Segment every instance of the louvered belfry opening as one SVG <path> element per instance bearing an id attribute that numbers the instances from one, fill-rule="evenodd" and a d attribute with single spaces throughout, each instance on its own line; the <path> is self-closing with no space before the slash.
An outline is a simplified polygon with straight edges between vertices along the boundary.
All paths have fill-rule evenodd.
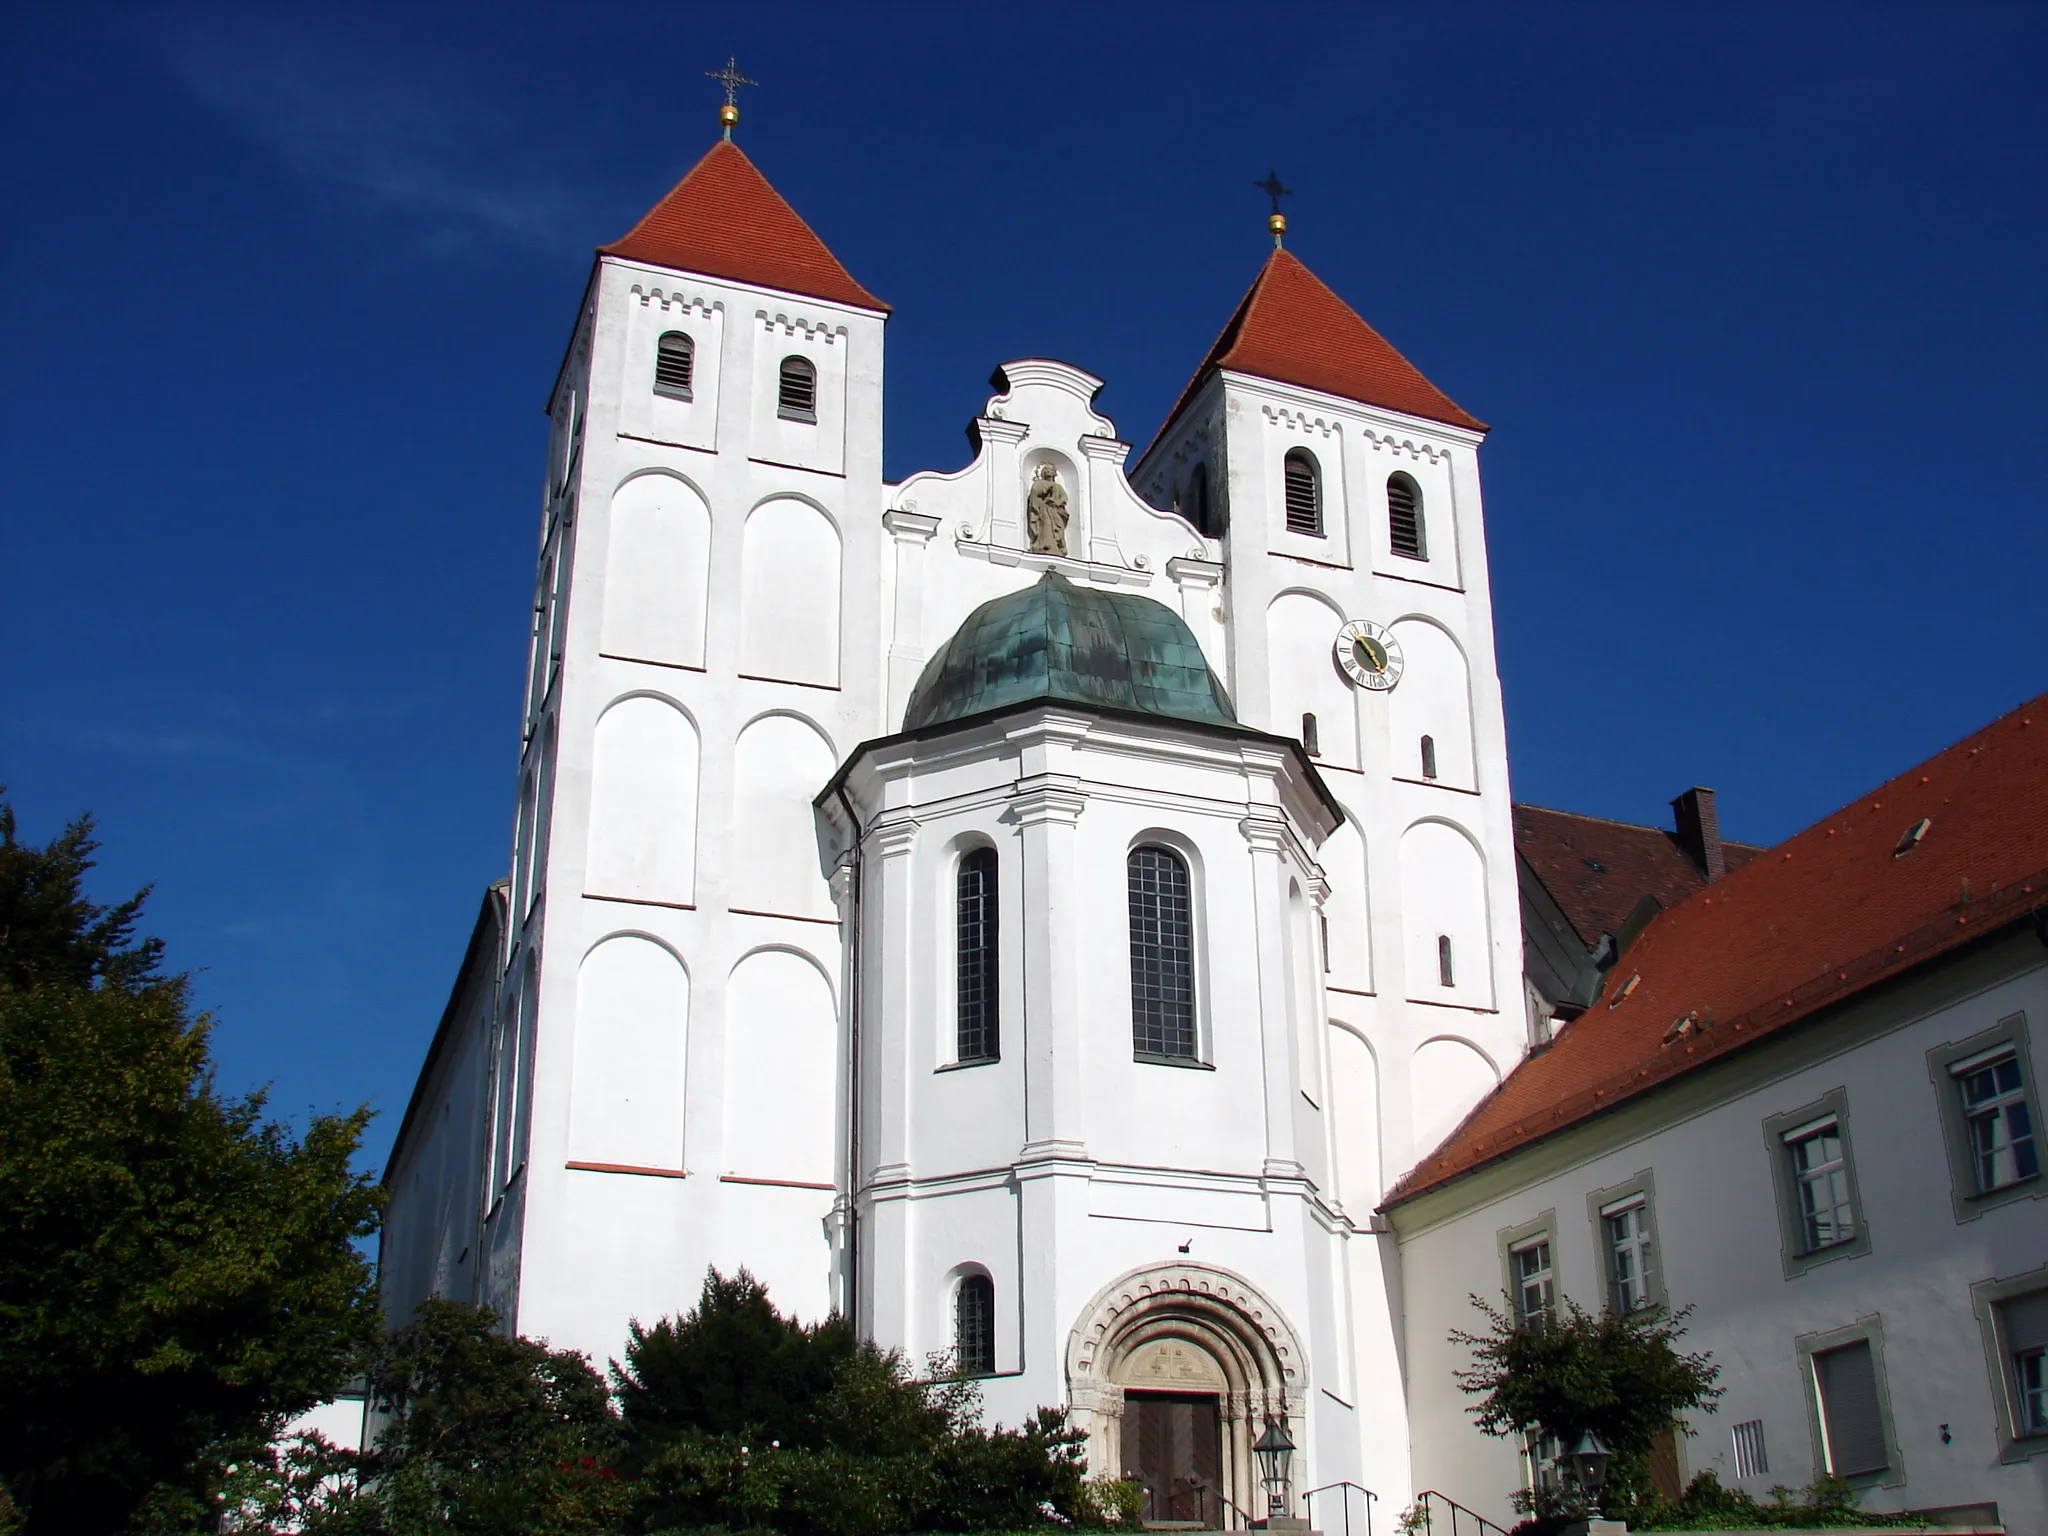
<path id="1" fill-rule="evenodd" d="M 661 335 L 658 344 L 654 386 L 658 392 L 690 400 L 693 391 L 694 343 L 688 335 L 677 331 Z"/>
<path id="2" fill-rule="evenodd" d="M 1314 457 L 1305 449 L 1292 449 L 1285 455 L 1284 466 L 1286 527 L 1289 532 L 1319 536 L 1324 533 L 1320 488 L 1320 476 Z"/>
<path id="3" fill-rule="evenodd" d="M 994 849 L 985 847 L 970 851 L 960 862 L 957 885 L 956 1022 L 956 1059 L 961 1062 L 993 1060 L 999 1056 L 997 855 Z"/>
<path id="4" fill-rule="evenodd" d="M 784 359 L 780 366 L 778 390 L 778 416 L 783 419 L 810 422 L 816 422 L 817 381 L 815 368 L 807 359 L 793 356 Z"/>
<path id="5" fill-rule="evenodd" d="M 1396 473 L 1387 482 L 1391 549 L 1395 555 L 1420 560 L 1427 558 L 1426 543 L 1420 488 L 1406 474 Z"/>

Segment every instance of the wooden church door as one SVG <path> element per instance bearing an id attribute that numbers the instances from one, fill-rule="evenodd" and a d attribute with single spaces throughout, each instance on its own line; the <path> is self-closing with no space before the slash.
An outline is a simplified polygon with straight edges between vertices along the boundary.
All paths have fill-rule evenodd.
<path id="1" fill-rule="evenodd" d="M 1184 1522 L 1225 1524 L 1218 1494 L 1222 1481 L 1219 1401 L 1215 1395 L 1127 1392 L 1122 1435 L 1126 1472 L 1136 1477 L 1146 1491 L 1145 1518 L 1152 1522 Z"/>

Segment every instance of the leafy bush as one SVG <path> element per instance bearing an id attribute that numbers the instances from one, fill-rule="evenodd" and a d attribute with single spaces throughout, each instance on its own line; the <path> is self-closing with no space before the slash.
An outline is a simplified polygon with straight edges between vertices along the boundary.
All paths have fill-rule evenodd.
<path id="1" fill-rule="evenodd" d="M 1871 1513 L 1860 1508 L 1854 1488 L 1845 1480 L 1825 1475 L 1803 1490 L 1775 1487 L 1771 1503 L 1762 1503 L 1742 1491 L 1725 1488 L 1711 1471 L 1698 1474 L 1677 1502 L 1649 1499 L 1631 1508 L 1625 1515 L 1632 1530 L 1647 1532 L 1731 1531 L 1753 1529 L 1812 1529 L 1923 1526 L 1929 1523 L 1919 1516 Z"/>

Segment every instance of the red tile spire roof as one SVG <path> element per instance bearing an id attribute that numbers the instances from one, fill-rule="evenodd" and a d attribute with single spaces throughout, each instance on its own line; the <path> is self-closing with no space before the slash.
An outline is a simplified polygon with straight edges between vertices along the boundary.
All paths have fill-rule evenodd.
<path id="1" fill-rule="evenodd" d="M 1389 1208 L 1605 1111 L 2016 921 L 2048 925 L 2048 695 L 2040 696 L 1657 915 L 1608 975 L 1603 999 L 1562 1030 L 1548 1050 L 1524 1060 L 1448 1139 L 1398 1183 L 1385 1202 Z"/>
<path id="2" fill-rule="evenodd" d="M 1213 369 L 1228 369 L 1293 384 L 1473 430 L 1485 431 L 1485 424 L 1459 407 L 1292 254 L 1276 246 L 1214 345 L 1165 420 L 1172 423 Z"/>
<path id="3" fill-rule="evenodd" d="M 860 285 L 737 145 L 722 139 L 620 240 L 600 248 L 600 254 L 750 283 L 887 313 L 889 306 Z"/>

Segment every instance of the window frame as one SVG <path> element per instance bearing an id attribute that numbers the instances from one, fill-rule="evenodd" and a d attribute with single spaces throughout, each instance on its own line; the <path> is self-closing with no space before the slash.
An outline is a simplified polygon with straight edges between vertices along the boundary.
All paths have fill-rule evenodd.
<path id="1" fill-rule="evenodd" d="M 1845 1087 L 1836 1086 L 1812 1102 L 1764 1120 L 1762 1130 L 1771 1169 L 1781 1243 L 1781 1270 L 1788 1281 L 1826 1263 L 1866 1256 L 1871 1250 L 1871 1234 L 1857 1175 L 1849 1106 Z M 1834 1121 L 1842 1147 L 1845 1182 L 1856 1225 L 1855 1236 L 1823 1247 L 1809 1248 L 1806 1244 L 1805 1222 L 1798 1179 L 1791 1163 L 1792 1135 L 1829 1119 Z"/>
<path id="2" fill-rule="evenodd" d="M 2048 1173 L 2037 1166 L 2042 1149 L 2041 1100 L 2031 1054 L 2026 1012 L 2014 1011 L 1989 1028 L 1962 1039 L 1939 1045 L 1927 1053 L 1928 1071 L 1935 1093 L 1949 1171 L 1953 1210 L 1958 1223 L 1975 1220 L 1992 1210 L 2015 1201 L 2048 1198 Z M 2037 1162 L 2036 1172 L 1990 1190 L 1978 1188 L 1975 1151 L 1956 1066 L 1986 1057 L 2008 1045 L 2020 1069 L 2024 1101 L 2028 1109 Z"/>
<path id="3" fill-rule="evenodd" d="M 1296 444 L 1284 452 L 1282 462 L 1282 496 L 1283 530 L 1291 536 L 1328 539 L 1327 499 L 1324 476 L 1318 458 L 1310 448 Z M 1289 492 L 1291 467 L 1298 463 L 1306 466 L 1313 503 L 1313 527 L 1297 527 Z"/>
<path id="4" fill-rule="evenodd" d="M 655 394 L 687 403 L 694 401 L 695 354 L 697 349 L 696 338 L 685 330 L 671 329 L 660 334 L 657 339 L 654 374 L 652 389 Z M 665 345 L 672 337 L 680 340 L 683 345 L 679 350 L 685 359 L 686 381 L 680 385 L 667 383 L 662 378 L 662 368 L 667 349 Z"/>
<path id="5" fill-rule="evenodd" d="M 1829 1459 L 1818 1368 L 1814 1357 L 1865 1342 L 1870 1349 L 1880 1425 L 1887 1457 L 1886 1467 L 1843 1476 L 1856 1489 L 1902 1486 L 1908 1478 L 1900 1451 L 1886 1369 L 1882 1315 L 1870 1314 L 1847 1326 L 1830 1331 L 1799 1335 L 1794 1342 L 1806 1403 L 1815 1479 L 1829 1472 Z"/>
<path id="6" fill-rule="evenodd" d="M 1497 1237 L 1504 1289 L 1512 1317 L 1519 1325 L 1534 1326 L 1535 1320 L 1523 1305 L 1521 1281 L 1517 1270 L 1516 1255 L 1542 1242 L 1549 1248 L 1547 1317 L 1555 1317 L 1560 1297 L 1556 1213 L 1552 1208 L 1530 1221 L 1499 1231 Z"/>
<path id="7" fill-rule="evenodd" d="M 811 425 L 817 424 L 820 371 L 811 359 L 800 353 L 783 355 L 778 364 L 776 415 L 779 420 Z M 810 401 L 808 408 L 793 407 L 786 402 L 785 386 L 793 370 L 798 370 L 808 378 Z"/>
<path id="8" fill-rule="evenodd" d="M 2000 1464 L 2017 1464 L 2048 1453 L 2048 1425 L 2033 1429 L 2023 1423 L 2013 1353 L 2008 1347 L 2002 1306 L 2020 1298 L 2048 1293 L 2048 1264 L 2004 1279 L 1983 1280 L 1971 1286 L 1971 1297 L 1983 1344 L 1988 1377 L 1997 1409 Z"/>
<path id="9" fill-rule="evenodd" d="M 977 842 L 961 847 L 953 865 L 953 967 L 954 1031 L 950 1065 L 966 1067 L 997 1063 L 1001 1058 L 1002 901 L 1001 892 L 1002 858 L 993 843 Z M 970 1055 L 965 1049 L 966 1027 L 963 1017 L 965 971 L 962 944 L 966 895 L 964 889 L 970 866 L 985 861 L 987 868 L 984 903 L 981 975 L 983 1018 L 980 1026 L 984 1050 Z"/>
<path id="10" fill-rule="evenodd" d="M 1131 1059 L 1142 1064 L 1213 1070 L 1204 1050 L 1203 1003 L 1201 897 L 1196 860 L 1188 849 L 1150 830 L 1128 845 L 1125 858 L 1126 966 L 1129 979 Z M 1138 979 L 1133 965 L 1137 934 L 1130 908 L 1132 892 L 1132 860 L 1147 850 L 1163 853 L 1177 861 L 1187 882 L 1187 915 L 1188 1055 L 1145 1051 L 1138 1042 L 1139 1010 Z"/>
<path id="11" fill-rule="evenodd" d="M 1587 1208 L 1598 1258 L 1602 1303 L 1609 1311 L 1621 1311 L 1616 1304 L 1616 1282 L 1613 1245 L 1610 1238 L 1609 1220 L 1624 1208 L 1640 1208 L 1643 1212 L 1643 1240 L 1648 1246 L 1648 1261 L 1643 1284 L 1644 1300 L 1634 1310 L 1668 1308 L 1663 1250 L 1656 1215 L 1655 1183 L 1652 1170 L 1646 1168 L 1624 1182 L 1588 1193 Z"/>

